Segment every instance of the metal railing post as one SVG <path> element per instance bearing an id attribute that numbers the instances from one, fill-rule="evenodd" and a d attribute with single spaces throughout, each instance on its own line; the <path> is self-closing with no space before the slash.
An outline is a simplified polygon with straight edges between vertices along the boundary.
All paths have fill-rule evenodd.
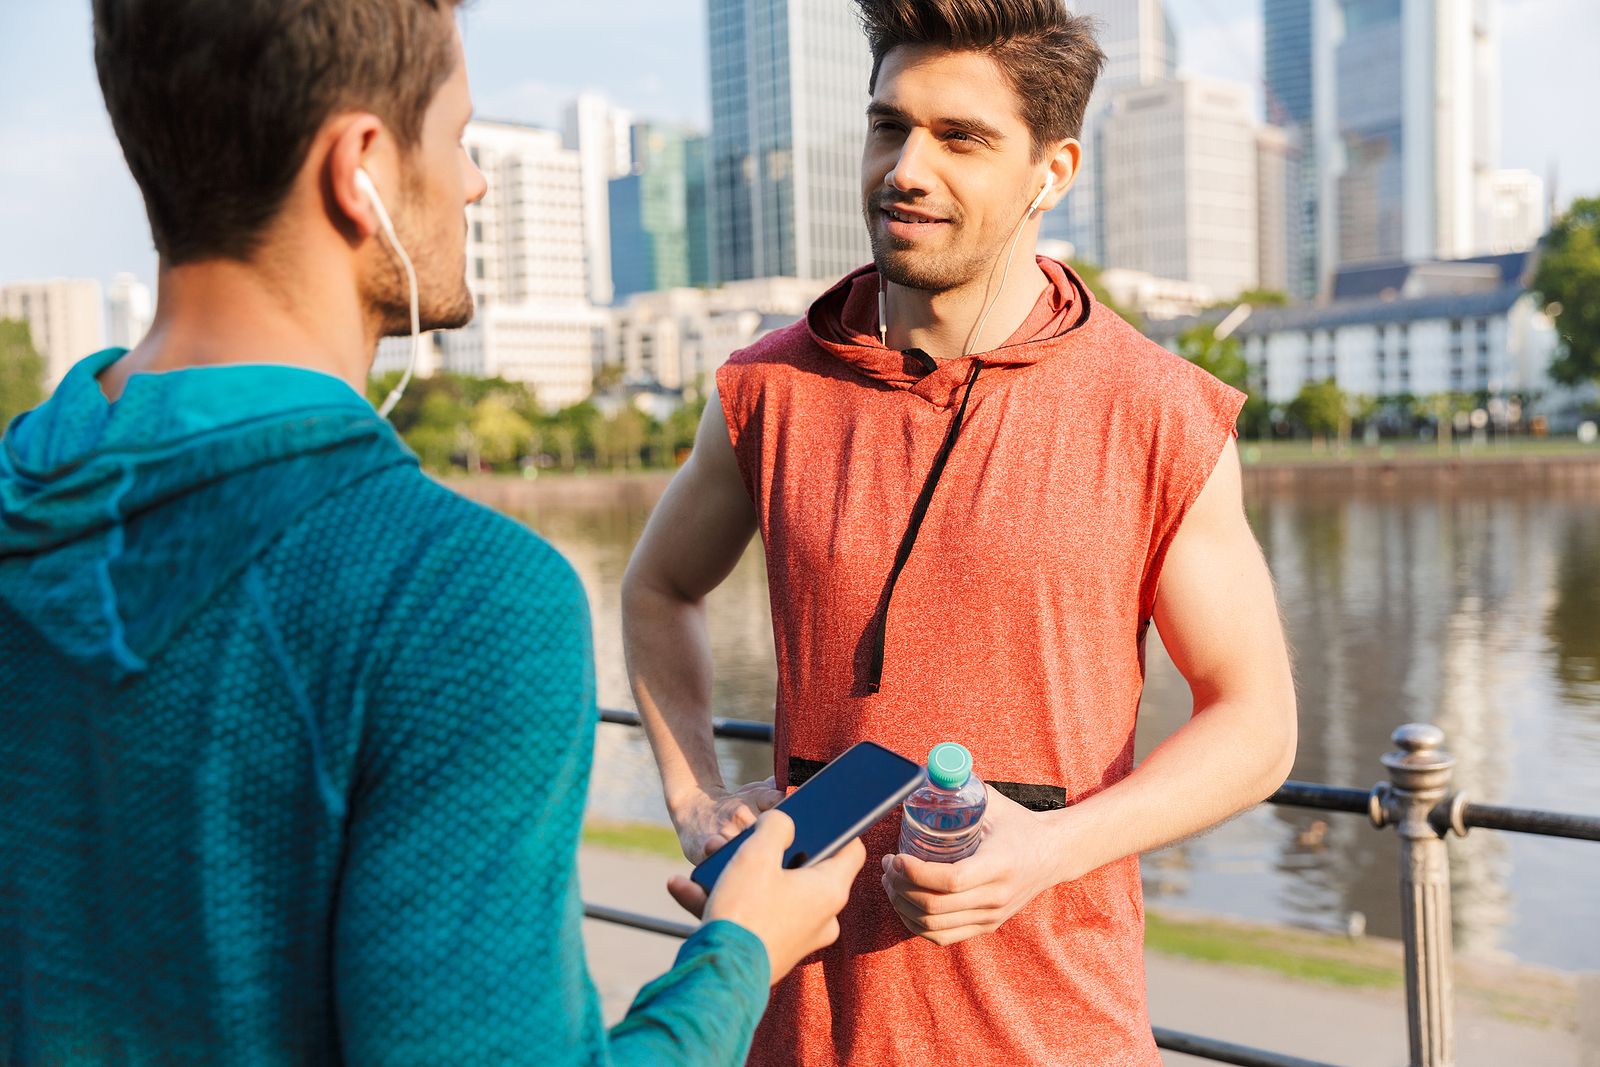
<path id="1" fill-rule="evenodd" d="M 1400 878 L 1402 935 L 1405 954 L 1410 1067 L 1454 1067 L 1453 978 L 1449 864 L 1445 841 L 1429 820 L 1429 813 L 1446 794 L 1456 758 L 1440 751 L 1446 735 L 1436 726 L 1412 723 L 1398 728 L 1391 737 L 1398 750 L 1381 756 L 1391 780 L 1375 789 L 1371 814 L 1376 825 L 1396 824 L 1400 842 Z"/>

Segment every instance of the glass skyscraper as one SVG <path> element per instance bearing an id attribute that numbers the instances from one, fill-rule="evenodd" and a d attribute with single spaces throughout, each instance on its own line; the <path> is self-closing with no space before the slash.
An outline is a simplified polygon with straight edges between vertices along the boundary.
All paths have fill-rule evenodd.
<path id="1" fill-rule="evenodd" d="M 864 135 L 870 55 L 851 0 L 708 0 L 712 130 L 707 146 L 706 206 L 711 237 L 709 269 L 718 282 L 774 276 L 834 279 L 871 259 L 860 207 L 860 161 Z"/>
<path id="2" fill-rule="evenodd" d="M 1264 0 L 1265 62 L 1269 117 L 1299 132 L 1304 180 L 1303 294 L 1313 295 L 1341 264 L 1464 258 L 1486 251 L 1492 239 L 1493 192 L 1498 153 L 1497 5 L 1486 0 Z"/>
<path id="3" fill-rule="evenodd" d="M 631 173 L 609 181 L 610 255 L 612 279 L 617 299 L 638 292 L 691 285 L 688 152 L 687 139 L 682 131 L 643 122 L 632 128 Z"/>
<path id="4" fill-rule="evenodd" d="M 1288 130 L 1299 152 L 1298 189 L 1293 203 L 1297 224 L 1289 243 L 1294 263 L 1290 272 L 1292 295 L 1308 299 L 1316 294 L 1319 282 L 1317 243 L 1318 216 L 1317 175 L 1313 129 L 1313 0 L 1263 0 L 1265 102 L 1268 122 Z"/>
<path id="5" fill-rule="evenodd" d="M 1103 205 L 1104 170 L 1099 128 L 1116 94 L 1176 78 L 1177 42 L 1160 0 L 1068 0 L 1068 7 L 1076 14 L 1096 17 L 1100 25 L 1097 40 L 1107 59 L 1088 104 L 1080 137 L 1084 152 L 1082 170 L 1067 197 L 1041 221 L 1041 237 L 1066 239 L 1074 244 L 1076 258 L 1104 266 L 1106 241 Z"/>

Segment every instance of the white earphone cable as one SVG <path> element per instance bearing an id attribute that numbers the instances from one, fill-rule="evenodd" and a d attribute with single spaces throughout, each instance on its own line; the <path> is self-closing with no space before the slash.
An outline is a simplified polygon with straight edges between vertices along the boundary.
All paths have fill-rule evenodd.
<path id="1" fill-rule="evenodd" d="M 380 417 L 387 417 L 397 404 L 410 381 L 418 359 L 420 347 L 420 320 L 417 276 L 412 261 L 397 238 L 392 222 L 371 178 L 363 168 L 357 168 L 355 179 L 357 184 L 368 197 L 378 218 L 382 230 L 406 272 L 409 285 L 411 340 L 410 358 L 401 379 L 376 410 Z"/>
<path id="2" fill-rule="evenodd" d="M 1030 205 L 1022 218 L 1017 225 L 1006 260 L 1000 284 L 983 315 L 964 355 L 968 356 L 976 349 L 983 330 L 988 318 L 1003 292 L 1016 247 L 1020 240 L 1021 232 L 1042 201 L 1049 188 L 1048 183 Z"/>

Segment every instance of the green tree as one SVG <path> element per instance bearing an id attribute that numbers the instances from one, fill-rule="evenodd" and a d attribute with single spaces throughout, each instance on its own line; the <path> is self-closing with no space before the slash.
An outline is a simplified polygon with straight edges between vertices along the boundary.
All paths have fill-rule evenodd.
<path id="1" fill-rule="evenodd" d="M 1242 291 L 1229 306 L 1235 306 L 1241 303 L 1249 304 L 1253 308 L 1289 306 L 1290 301 L 1288 295 L 1280 290 L 1262 288 Z"/>
<path id="2" fill-rule="evenodd" d="M 1289 419 L 1305 428 L 1315 440 L 1320 440 L 1331 434 L 1339 433 L 1342 427 L 1348 426 L 1347 397 L 1332 378 L 1319 382 L 1309 382 L 1303 385 L 1287 410 Z"/>
<path id="3" fill-rule="evenodd" d="M 1562 351 L 1550 364 L 1551 378 L 1568 385 L 1600 377 L 1600 198 L 1582 198 L 1574 201 L 1567 211 L 1554 222 L 1546 239 L 1532 287 L 1539 293 L 1548 312 L 1554 317 Z"/>
<path id="4" fill-rule="evenodd" d="M 638 464 L 640 450 L 644 444 L 648 431 L 645 416 L 632 403 L 622 403 L 612 416 L 603 416 L 596 412 L 591 427 L 597 465 L 604 465 L 614 470 L 618 468 L 628 469 Z"/>
<path id="5" fill-rule="evenodd" d="M 1101 268 L 1079 260 L 1071 260 L 1068 265 L 1082 280 L 1097 302 L 1104 304 L 1125 320 L 1137 328 L 1142 328 L 1142 317 L 1136 310 L 1123 307 L 1113 300 L 1101 280 Z"/>
<path id="6" fill-rule="evenodd" d="M 503 465 L 512 463 L 531 451 L 534 444 L 535 432 L 533 427 L 516 409 L 511 395 L 504 392 L 492 392 L 472 407 L 469 429 L 482 458 L 492 465 Z"/>
<path id="7" fill-rule="evenodd" d="M 32 344 L 30 327 L 26 321 L 0 319 L 0 434 L 16 415 L 36 408 L 45 398 L 44 383 L 45 363 Z"/>
<path id="8" fill-rule="evenodd" d="M 1469 411 L 1472 406 L 1471 398 L 1461 393 L 1437 392 L 1414 399 L 1412 403 L 1412 414 L 1434 420 L 1436 427 L 1438 449 L 1441 454 L 1450 452 L 1454 417 L 1458 412 Z"/>
<path id="9" fill-rule="evenodd" d="M 1264 427 L 1270 423 L 1269 407 L 1258 385 L 1250 381 L 1248 364 L 1243 355 L 1242 347 L 1237 338 L 1230 336 L 1219 341 L 1215 336 L 1215 323 L 1198 323 L 1181 331 L 1178 341 L 1179 354 L 1225 383 L 1245 393 L 1247 398 L 1238 418 L 1240 433 L 1259 437 Z"/>
<path id="10" fill-rule="evenodd" d="M 1242 391 L 1247 391 L 1248 366 L 1243 356 L 1239 341 L 1231 336 L 1221 340 L 1216 339 L 1213 324 L 1200 323 L 1189 327 L 1180 333 L 1178 341 L 1179 354 L 1225 383 Z"/>

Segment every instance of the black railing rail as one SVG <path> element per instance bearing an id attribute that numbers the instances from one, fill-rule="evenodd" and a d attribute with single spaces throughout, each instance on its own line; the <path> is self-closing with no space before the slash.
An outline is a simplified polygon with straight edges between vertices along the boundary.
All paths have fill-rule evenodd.
<path id="1" fill-rule="evenodd" d="M 1453 1067 L 1454 1026 L 1450 979 L 1452 973 L 1449 862 L 1443 839 L 1452 832 L 1463 836 L 1473 827 L 1585 840 L 1600 840 L 1600 817 L 1471 803 L 1465 792 L 1447 792 L 1456 759 L 1441 749 L 1446 736 L 1433 725 L 1409 724 L 1396 729 L 1391 739 L 1398 749 L 1380 757 L 1391 778 L 1367 790 L 1287 780 L 1266 802 L 1277 805 L 1366 815 L 1375 828 L 1395 827 L 1401 850 L 1400 895 L 1406 959 L 1407 1009 L 1411 1067 Z M 1159 1048 L 1244 1067 L 1331 1067 L 1310 1060 L 1157 1027 L 1152 1030 Z M 677 937 L 688 937 L 694 927 L 587 904 L 584 912 L 591 917 Z M 771 723 L 714 717 L 714 736 L 771 743 L 774 735 Z M 636 727 L 643 724 L 635 711 L 602 709 L 602 721 Z"/>
<path id="2" fill-rule="evenodd" d="M 1334 1067 L 1327 1064 L 1298 1057 L 1254 1048 L 1159 1027 L 1153 1027 L 1153 1036 L 1159 1048 L 1246 1067 Z M 585 903 L 584 910 L 585 917 L 685 940 L 697 930 L 696 926 L 598 905 Z"/>
<path id="3" fill-rule="evenodd" d="M 1474 827 L 1549 836 L 1600 841 L 1600 817 L 1466 802 L 1458 793 L 1440 802 L 1429 814 L 1429 822 L 1442 836 L 1454 826 L 1459 833 Z M 1289 780 L 1265 801 L 1274 805 L 1351 813 L 1371 816 L 1382 801 L 1385 782 L 1371 791 Z M 714 717 L 713 732 L 716 737 L 770 743 L 774 737 L 772 724 L 759 721 Z M 621 709 L 601 709 L 600 716 L 603 722 L 632 726 L 643 725 L 637 712 Z M 1452 820 L 1459 816 L 1459 826 Z"/>

